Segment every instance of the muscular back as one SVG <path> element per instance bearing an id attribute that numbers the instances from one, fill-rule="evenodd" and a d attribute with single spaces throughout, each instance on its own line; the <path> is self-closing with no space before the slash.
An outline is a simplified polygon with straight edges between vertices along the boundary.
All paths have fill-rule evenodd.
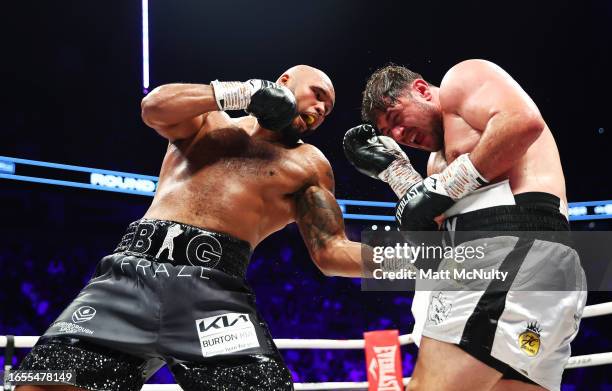
<path id="1" fill-rule="evenodd" d="M 170 143 L 162 165 L 158 188 L 152 204 L 144 217 L 173 220 L 227 233 L 256 245 L 267 236 L 293 221 L 295 217 L 295 194 L 308 185 L 318 183 L 321 167 L 329 167 L 323 155 L 315 148 L 306 144 L 291 147 L 261 139 L 251 135 L 254 119 L 249 117 L 233 119 L 221 112 L 211 112 L 206 116 L 202 129 L 192 138 Z"/>

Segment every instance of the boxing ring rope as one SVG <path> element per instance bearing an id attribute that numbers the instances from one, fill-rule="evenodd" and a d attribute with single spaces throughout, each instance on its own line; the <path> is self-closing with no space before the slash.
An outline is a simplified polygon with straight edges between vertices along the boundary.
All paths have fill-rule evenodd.
<path id="1" fill-rule="evenodd" d="M 49 162 L 18 158 L 0 155 L 0 179 L 14 180 L 58 186 L 64 186 L 76 188 L 129 194 L 153 197 L 159 177 L 132 173 Z M 380 210 L 387 211 L 396 207 L 396 202 L 337 199 L 339 205 L 343 213 L 344 219 L 379 222 L 386 224 L 394 224 L 396 218 L 391 214 L 379 214 Z M 612 219 L 612 200 L 600 200 L 596 201 L 568 202 L 569 221 L 580 221 L 606 219 Z M 28 167 L 36 167 L 37 176 L 19 174 L 23 166 Z M 354 208 L 360 208 L 365 207 L 371 209 L 365 213 Z"/>
<path id="2" fill-rule="evenodd" d="M 340 340 L 328 339 L 273 339 L 279 349 L 364 349 L 366 342 L 362 339 Z M 295 390 L 364 390 L 368 388 L 368 382 L 325 382 L 321 383 L 295 383 Z M 565 368 L 576 368 L 612 364 L 612 352 L 575 356 L 571 357 Z M 589 318 L 612 314 L 612 302 L 607 302 L 584 307 L 583 318 Z M 14 336 L 14 348 L 30 348 L 34 346 L 40 336 Z M 180 386 L 173 384 L 145 384 L 142 391 L 181 391 Z M 414 343 L 411 334 L 399 335 L 399 342 L 402 346 Z M 7 336 L 0 336 L 0 349 L 7 346 Z M 404 385 L 408 384 L 409 378 L 403 378 Z"/>

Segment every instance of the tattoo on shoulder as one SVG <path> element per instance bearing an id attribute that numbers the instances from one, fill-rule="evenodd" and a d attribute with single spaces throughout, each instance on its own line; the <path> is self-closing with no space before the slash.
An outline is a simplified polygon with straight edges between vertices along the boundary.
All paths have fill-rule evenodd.
<path id="1" fill-rule="evenodd" d="M 341 211 L 333 195 L 328 190 L 315 186 L 311 186 L 296 194 L 297 212 L 297 216 L 296 220 L 308 248 L 312 250 L 318 249 L 324 246 L 327 241 L 340 232 L 344 232 L 344 224 Z"/>

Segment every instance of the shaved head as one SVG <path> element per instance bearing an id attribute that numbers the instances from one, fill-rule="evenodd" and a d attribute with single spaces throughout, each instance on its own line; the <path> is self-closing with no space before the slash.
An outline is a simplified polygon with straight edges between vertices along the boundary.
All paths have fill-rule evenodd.
<path id="1" fill-rule="evenodd" d="M 295 82 L 308 82 L 319 79 L 327 88 L 330 92 L 335 102 L 335 91 L 331 80 L 328 75 L 319 69 L 308 65 L 301 64 L 292 67 L 286 70 L 279 78 L 277 82 L 283 79 L 284 76 L 287 76 Z"/>
<path id="2" fill-rule="evenodd" d="M 296 65 L 286 70 L 283 74 L 287 74 L 291 77 L 317 77 L 321 79 L 333 90 L 333 84 L 330 78 L 322 71 L 318 69 L 311 66 L 305 65 Z"/>
<path id="3" fill-rule="evenodd" d="M 286 86 L 294 95 L 296 99 L 298 115 L 289 127 L 288 133 L 294 134 L 295 138 L 305 137 L 312 133 L 323 123 L 325 119 L 331 112 L 335 103 L 335 91 L 331 79 L 322 71 L 309 65 L 297 65 L 288 69 L 278 78 L 277 83 Z"/>

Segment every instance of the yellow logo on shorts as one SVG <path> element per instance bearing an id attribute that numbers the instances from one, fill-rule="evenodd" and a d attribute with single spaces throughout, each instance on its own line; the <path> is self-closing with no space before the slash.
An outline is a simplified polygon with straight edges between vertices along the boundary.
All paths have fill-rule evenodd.
<path id="1" fill-rule="evenodd" d="M 533 322 L 528 324 L 525 331 L 519 335 L 518 340 L 520 349 L 526 354 L 531 357 L 535 356 L 538 354 L 540 347 L 540 336 L 541 328 L 537 326 L 537 322 Z"/>

